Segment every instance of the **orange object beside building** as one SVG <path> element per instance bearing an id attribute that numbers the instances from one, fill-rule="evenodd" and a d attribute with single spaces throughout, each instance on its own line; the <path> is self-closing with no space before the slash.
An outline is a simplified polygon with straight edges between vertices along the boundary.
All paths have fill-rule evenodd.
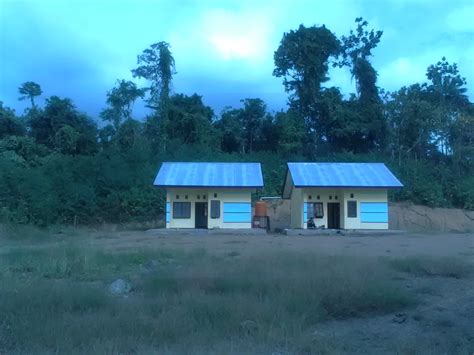
<path id="1" fill-rule="evenodd" d="M 266 202 L 262 201 L 259 201 L 255 202 L 255 210 L 254 215 L 259 217 L 263 217 L 267 216 L 267 207 Z"/>

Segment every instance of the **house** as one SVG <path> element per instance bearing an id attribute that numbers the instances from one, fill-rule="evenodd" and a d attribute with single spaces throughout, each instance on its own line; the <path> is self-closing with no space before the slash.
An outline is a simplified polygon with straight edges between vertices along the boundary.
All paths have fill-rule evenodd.
<path id="1" fill-rule="evenodd" d="M 164 162 L 161 167 L 153 184 L 166 189 L 166 228 L 223 228 L 234 229 L 251 228 L 252 217 L 251 194 L 264 186 L 260 163 L 226 163 L 192 162 Z"/>
<path id="2" fill-rule="evenodd" d="M 283 189 L 283 198 L 290 199 L 291 228 L 295 228 L 364 229 L 388 229 L 388 202 L 387 193 L 388 189 L 404 187 L 383 163 L 320 163 L 312 162 L 310 163 L 289 163 Z"/>

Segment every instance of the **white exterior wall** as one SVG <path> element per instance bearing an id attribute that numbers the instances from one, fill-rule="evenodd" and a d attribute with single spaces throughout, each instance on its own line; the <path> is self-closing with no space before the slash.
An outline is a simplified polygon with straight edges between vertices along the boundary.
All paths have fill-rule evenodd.
<path id="1" fill-rule="evenodd" d="M 307 228 L 307 224 L 303 216 L 304 203 L 311 202 L 323 202 L 324 218 L 315 218 L 314 220 L 317 227 L 322 226 L 328 227 L 328 220 L 327 222 L 328 210 L 327 203 L 331 202 L 340 203 L 340 226 L 344 229 L 388 229 L 388 223 L 361 223 L 361 202 L 377 202 L 388 203 L 387 189 L 335 189 L 313 188 L 304 188 L 302 189 L 293 187 L 291 194 L 291 228 Z M 347 215 L 347 200 L 357 201 L 357 217 L 351 219 Z M 351 194 L 353 194 L 353 198 L 350 198 Z"/>
<path id="2" fill-rule="evenodd" d="M 357 200 L 357 218 L 348 218 L 346 212 L 344 216 L 345 217 L 344 222 L 345 220 L 344 229 L 388 229 L 388 223 L 362 223 L 360 218 L 361 214 L 361 202 L 377 202 L 388 203 L 387 189 L 355 189 L 351 190 L 344 190 L 344 204 L 346 205 L 347 200 Z M 354 198 L 350 198 L 350 193 L 354 194 Z"/>
<path id="3" fill-rule="evenodd" d="M 207 202 L 208 206 L 208 228 L 226 228 L 230 229 L 251 228 L 251 222 L 245 223 L 228 223 L 224 222 L 224 202 L 245 203 L 251 203 L 251 194 L 253 190 L 249 189 L 197 189 L 176 188 L 172 189 L 167 189 L 167 203 L 170 203 L 170 221 L 166 223 L 166 228 L 195 228 L 195 202 Z M 191 215 L 189 219 L 173 219 L 173 202 L 191 202 Z M 220 218 L 216 219 L 211 218 L 211 200 L 220 200 Z M 177 195 L 179 195 L 179 199 L 175 199 Z M 215 193 L 218 197 L 213 197 Z M 200 199 L 196 199 L 199 194 Z M 184 199 L 187 194 L 188 198 Z"/>
<path id="4" fill-rule="evenodd" d="M 312 202 L 323 202 L 324 218 L 315 218 L 314 220 L 317 227 L 323 226 L 328 227 L 328 223 L 327 216 L 328 210 L 327 203 L 329 202 L 340 203 L 342 206 L 341 193 L 339 190 L 310 188 L 304 188 L 303 191 L 303 203 Z M 342 207 L 341 210 L 341 219 L 340 223 L 342 229 L 343 228 L 342 217 Z M 303 228 L 306 229 L 307 227 L 307 221 L 304 221 Z M 318 195 L 321 198 L 317 199 Z M 331 195 L 332 199 L 329 199 Z"/>

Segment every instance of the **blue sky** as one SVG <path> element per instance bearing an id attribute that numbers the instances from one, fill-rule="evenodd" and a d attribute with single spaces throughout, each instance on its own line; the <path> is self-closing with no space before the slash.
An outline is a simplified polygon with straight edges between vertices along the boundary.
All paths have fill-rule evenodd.
<path id="1" fill-rule="evenodd" d="M 384 31 L 380 44 L 374 52 L 373 64 L 379 74 L 379 86 L 391 90 L 425 80 L 426 68 L 445 56 L 451 62 L 457 62 L 461 72 L 468 82 L 468 93 L 472 101 L 474 93 L 474 2 L 459 0 L 391 0 L 347 1 L 343 0 L 309 1 L 248 1 L 244 0 L 228 1 L 203 0 L 199 1 L 162 1 L 22 0 L 0 0 L 0 100 L 21 114 L 28 103 L 19 101 L 17 89 L 24 81 L 36 81 L 43 87 L 43 98 L 53 95 L 71 98 L 80 109 L 95 117 L 105 105 L 106 93 L 118 79 L 133 79 L 129 70 L 135 67 L 137 55 L 151 44 L 163 40 L 169 42 L 176 61 L 177 74 L 173 83 L 173 91 L 188 94 L 197 93 L 218 113 L 226 106 L 239 106 L 239 99 L 259 97 L 266 101 L 270 110 L 285 108 L 287 97 L 280 79 L 272 77 L 273 55 L 284 32 L 296 28 L 302 23 L 307 26 L 324 24 L 339 37 L 355 27 L 354 18 L 361 16 L 368 20 L 371 27 Z M 331 69 L 329 85 L 338 86 L 346 94 L 354 91 L 354 85 L 346 69 Z M 141 118 L 145 113 L 139 104 L 134 116 Z M 146 83 L 137 81 L 140 86 Z"/>

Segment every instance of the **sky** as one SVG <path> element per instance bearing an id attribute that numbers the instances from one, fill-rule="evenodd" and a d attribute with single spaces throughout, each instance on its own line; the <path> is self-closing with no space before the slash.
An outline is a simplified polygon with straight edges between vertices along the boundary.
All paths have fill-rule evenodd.
<path id="1" fill-rule="evenodd" d="M 175 59 L 177 72 L 173 81 L 173 91 L 190 95 L 196 93 L 203 96 L 204 103 L 212 107 L 218 115 L 225 106 L 240 107 L 240 99 L 259 97 L 266 102 L 270 111 L 286 109 L 287 97 L 280 78 L 273 77 L 273 55 L 284 33 L 300 26 L 324 25 L 338 36 L 345 35 L 356 26 L 354 19 L 361 16 L 369 22 L 369 27 L 383 31 L 383 35 L 371 61 L 378 72 L 378 86 L 391 91 L 424 80 L 427 67 L 445 57 L 451 62 L 457 62 L 462 75 L 466 78 L 469 98 L 474 100 L 474 1 L 454 0 L 327 0 L 323 1 L 235 0 L 226 1 L 208 0 L 195 1 L 185 0 L 152 1 L 148 0 L 0 0 L 0 101 L 22 114 L 29 102 L 19 100 L 18 88 L 23 82 L 34 81 L 41 85 L 43 94 L 39 102 L 52 95 L 71 98 L 79 109 L 96 118 L 105 106 L 106 94 L 115 84 L 117 79 L 133 80 L 140 86 L 146 86 L 146 82 L 132 78 L 130 70 L 137 66 L 137 56 L 151 44 L 161 41 L 169 42 Z M 325 86 L 337 86 L 347 95 L 355 90 L 355 85 L 347 69 L 330 69 L 331 80 Z M 147 112 L 139 102 L 134 113 L 136 118 L 142 118 Z"/>

